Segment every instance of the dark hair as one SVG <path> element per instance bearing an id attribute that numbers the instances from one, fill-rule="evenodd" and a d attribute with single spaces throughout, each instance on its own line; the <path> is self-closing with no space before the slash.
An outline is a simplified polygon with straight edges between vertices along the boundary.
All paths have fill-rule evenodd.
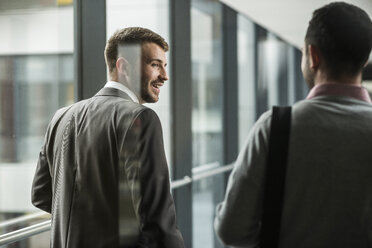
<path id="1" fill-rule="evenodd" d="M 330 76 L 336 79 L 342 74 L 355 75 L 363 70 L 363 66 L 368 59 L 372 44 L 372 23 L 367 13 L 363 10 L 353 5 L 342 2 L 335 2 L 327 5 L 314 11 L 312 18 L 310 21 L 305 38 L 306 50 L 307 52 L 307 45 L 313 45 L 319 49 L 325 61 Z"/>
<path id="2" fill-rule="evenodd" d="M 151 42 L 156 44 L 160 46 L 166 53 L 169 47 L 166 41 L 158 34 L 148 29 L 139 27 L 129 27 L 117 31 L 113 34 L 107 42 L 104 53 L 106 62 L 108 66 L 110 74 L 116 66 L 116 62 L 118 55 L 118 49 L 119 45 L 134 44 L 142 44 L 147 42 Z"/>

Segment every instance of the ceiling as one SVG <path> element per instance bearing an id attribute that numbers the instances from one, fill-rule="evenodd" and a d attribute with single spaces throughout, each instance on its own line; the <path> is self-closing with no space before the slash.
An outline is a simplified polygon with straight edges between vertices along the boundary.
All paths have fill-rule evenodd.
<path id="1" fill-rule="evenodd" d="M 314 10 L 324 5 L 336 1 L 318 0 L 219 0 L 234 9 L 238 12 L 244 14 L 256 23 L 257 23 L 276 34 L 284 40 L 297 47 L 301 48 L 303 45 L 304 38 L 308 24 Z M 370 16 L 372 19 L 372 0 L 345 0 L 345 2 L 351 3 L 365 10 Z"/>

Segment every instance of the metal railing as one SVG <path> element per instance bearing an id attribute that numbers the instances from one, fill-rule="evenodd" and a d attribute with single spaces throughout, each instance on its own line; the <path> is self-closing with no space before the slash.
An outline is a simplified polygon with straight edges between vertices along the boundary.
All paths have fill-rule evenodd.
<path id="1" fill-rule="evenodd" d="M 0 223 L 0 228 L 4 228 L 8 226 L 12 226 L 13 225 L 23 223 L 26 221 L 34 219 L 44 217 L 46 217 L 51 214 L 44 212 L 39 212 L 31 214 L 21 216 L 19 217 L 4 221 Z"/>
<path id="2" fill-rule="evenodd" d="M 51 220 L 49 220 L 34 225 L 11 232 L 4 234 L 0 236 L 0 246 L 9 244 L 32 236 L 50 230 L 51 226 Z"/>
<path id="3" fill-rule="evenodd" d="M 174 189 L 182 187 L 190 184 L 194 181 L 200 180 L 220 174 L 233 170 L 233 164 L 223 166 L 219 166 L 218 162 L 214 163 L 208 164 L 194 168 L 193 167 L 192 173 L 192 177 L 186 176 L 182 179 L 176 180 L 171 182 L 171 188 Z M 38 234 L 50 230 L 51 226 L 51 219 L 43 222 L 24 228 L 1 235 L 0 236 L 0 246 L 6 245 Z M 0 228 L 12 225 L 21 223 L 25 221 L 41 217 L 48 213 L 42 212 L 37 213 L 23 216 L 16 218 L 0 223 Z"/>

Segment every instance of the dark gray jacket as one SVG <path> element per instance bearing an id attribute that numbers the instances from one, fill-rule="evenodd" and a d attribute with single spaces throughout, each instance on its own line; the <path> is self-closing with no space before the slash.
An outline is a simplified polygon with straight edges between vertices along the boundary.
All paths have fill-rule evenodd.
<path id="1" fill-rule="evenodd" d="M 170 191 L 169 174 L 163 146 L 162 128 L 158 117 L 152 110 L 134 102 L 122 91 L 112 88 L 104 88 L 93 97 L 57 111 L 48 127 L 43 148 L 41 150 L 32 188 L 32 202 L 35 206 L 52 214 L 51 247 L 98 247 L 167 247 L 171 248 L 184 247 L 183 240 L 176 224 L 174 203 Z"/>

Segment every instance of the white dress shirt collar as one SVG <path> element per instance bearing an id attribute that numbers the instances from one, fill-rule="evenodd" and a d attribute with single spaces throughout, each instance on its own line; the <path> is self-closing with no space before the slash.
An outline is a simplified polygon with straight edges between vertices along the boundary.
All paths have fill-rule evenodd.
<path id="1" fill-rule="evenodd" d="M 139 101 L 136 95 L 127 87 L 120 83 L 113 81 L 108 81 L 105 85 L 104 87 L 106 88 L 107 87 L 114 88 L 122 91 L 128 95 L 134 102 L 139 103 Z"/>

